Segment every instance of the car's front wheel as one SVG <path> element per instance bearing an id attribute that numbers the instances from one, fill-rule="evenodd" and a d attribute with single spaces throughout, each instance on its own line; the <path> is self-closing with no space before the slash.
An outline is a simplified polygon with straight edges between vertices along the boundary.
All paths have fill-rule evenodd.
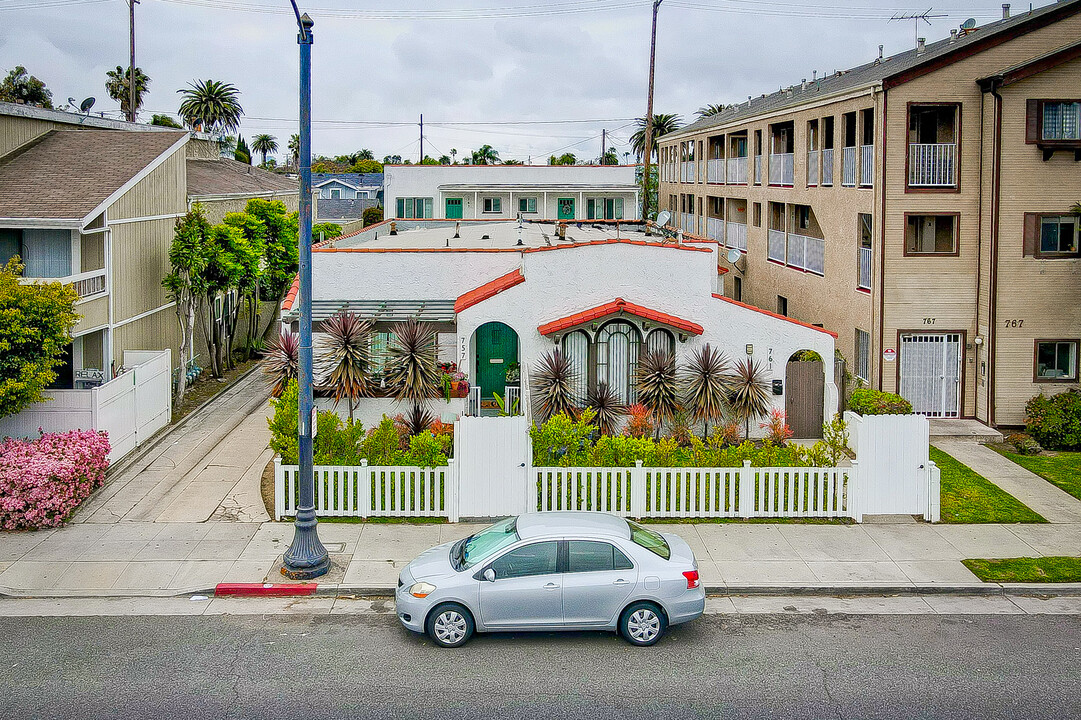
<path id="1" fill-rule="evenodd" d="M 621 616 L 620 627 L 620 632 L 626 640 L 635 645 L 642 646 L 651 646 L 659 640 L 665 631 L 666 627 L 666 622 L 663 614 L 655 604 L 648 602 L 637 602 L 628 607 Z"/>
<path id="2" fill-rule="evenodd" d="M 474 618 L 464 606 L 454 603 L 437 606 L 429 615 L 426 625 L 427 634 L 438 645 L 449 648 L 458 647 L 466 643 L 474 632 L 475 628 Z"/>

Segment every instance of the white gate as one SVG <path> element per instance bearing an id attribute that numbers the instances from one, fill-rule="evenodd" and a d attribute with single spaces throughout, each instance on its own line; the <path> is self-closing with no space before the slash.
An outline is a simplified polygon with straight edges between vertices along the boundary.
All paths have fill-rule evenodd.
<path id="1" fill-rule="evenodd" d="M 914 412 L 933 417 L 958 417 L 960 413 L 961 339 L 960 333 L 936 334 L 913 333 L 902 335 L 900 345 L 900 394 L 912 404 Z"/>
<path id="2" fill-rule="evenodd" d="M 527 475 L 531 459 L 527 418 L 521 415 L 509 417 L 460 417 L 455 423 L 454 457 L 458 475 L 458 502 L 456 515 L 461 518 L 484 517 L 500 517 L 527 512 L 530 496 Z"/>
<path id="3" fill-rule="evenodd" d="M 859 471 L 859 509 L 861 514 L 903 514 L 922 515 L 926 520 L 938 522 L 940 513 L 939 471 L 929 457 L 929 423 L 926 417 L 919 415 L 890 415 L 862 416 L 846 411 L 843 416 L 850 430 L 850 447 L 856 452 Z"/>

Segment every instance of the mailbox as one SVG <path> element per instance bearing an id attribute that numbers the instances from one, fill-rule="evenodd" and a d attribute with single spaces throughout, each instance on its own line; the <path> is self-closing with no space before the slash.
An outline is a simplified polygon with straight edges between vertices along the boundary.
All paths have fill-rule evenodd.
<path id="1" fill-rule="evenodd" d="M 783 394 L 783 380 L 779 379 L 774 379 L 772 382 L 772 389 L 773 395 L 778 395 L 778 396 Z"/>

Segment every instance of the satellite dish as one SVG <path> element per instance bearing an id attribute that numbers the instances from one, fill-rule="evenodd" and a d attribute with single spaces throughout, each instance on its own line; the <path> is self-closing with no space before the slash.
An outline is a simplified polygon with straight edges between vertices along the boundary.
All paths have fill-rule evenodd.
<path id="1" fill-rule="evenodd" d="M 728 251 L 727 255 L 727 259 L 728 263 L 734 265 L 740 258 L 742 254 L 739 249 L 733 248 Z"/>
<path id="2" fill-rule="evenodd" d="M 670 222 L 671 218 L 671 213 L 668 211 L 661 211 L 658 215 L 656 219 L 656 224 L 661 227 L 666 226 Z"/>
<path id="3" fill-rule="evenodd" d="M 94 105 L 97 100 L 93 97 L 89 97 L 84 99 L 80 105 L 80 111 L 87 114 Z"/>
<path id="4" fill-rule="evenodd" d="M 969 18 L 962 23 L 960 27 L 964 30 L 973 30 L 976 26 L 976 20 L 973 18 Z"/>

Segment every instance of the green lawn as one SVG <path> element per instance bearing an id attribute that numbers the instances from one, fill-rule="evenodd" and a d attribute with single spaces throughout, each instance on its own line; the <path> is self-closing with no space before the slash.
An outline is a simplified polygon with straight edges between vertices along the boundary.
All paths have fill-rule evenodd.
<path id="1" fill-rule="evenodd" d="M 1039 455 L 1031 456 L 1020 455 L 1010 450 L 1010 445 L 991 444 L 990 447 L 1017 464 L 1036 474 L 1077 498 L 1081 500 L 1081 452 L 1047 451 Z"/>
<path id="2" fill-rule="evenodd" d="M 1041 582 L 1081 582 L 1081 557 L 1059 557 L 1030 558 L 1026 557 L 1000 559 L 966 559 L 961 562 L 983 582 L 1024 582 L 1028 583 Z"/>
<path id="3" fill-rule="evenodd" d="M 941 471 L 941 522 L 950 523 L 1042 523 L 1047 521 L 1015 498 L 951 456 L 932 446 L 930 450 L 930 459 L 936 463 Z"/>

